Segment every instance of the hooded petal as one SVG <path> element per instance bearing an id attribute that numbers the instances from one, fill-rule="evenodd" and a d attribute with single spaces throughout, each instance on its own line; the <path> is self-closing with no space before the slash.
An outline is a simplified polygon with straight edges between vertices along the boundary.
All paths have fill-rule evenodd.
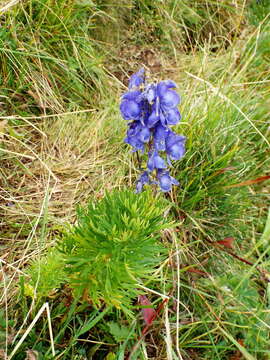
<path id="1" fill-rule="evenodd" d="M 166 127 L 165 127 L 160 123 L 155 127 L 154 134 L 154 146 L 156 150 L 160 151 L 164 151 L 166 148 L 165 140 L 168 134 L 168 131 Z"/>
<path id="2" fill-rule="evenodd" d="M 150 130 L 147 127 L 143 126 L 142 126 L 139 133 L 139 139 L 143 142 L 145 143 L 149 142 L 151 134 Z"/>
<path id="3" fill-rule="evenodd" d="M 167 166 L 165 160 L 159 156 L 157 151 L 154 151 L 153 154 L 149 153 L 149 159 L 147 165 L 148 169 L 151 171 L 153 171 L 155 169 L 165 169 Z"/>
<path id="4" fill-rule="evenodd" d="M 122 100 L 132 100 L 138 102 L 140 102 L 141 92 L 142 91 L 129 91 L 125 93 L 122 96 Z"/>
<path id="5" fill-rule="evenodd" d="M 170 177 L 168 174 L 164 174 L 159 177 L 159 183 L 161 191 L 166 192 L 170 191 L 172 187 L 172 185 Z"/>
<path id="6" fill-rule="evenodd" d="M 125 100 L 125 99 L 121 102 L 120 107 L 120 109 L 122 116 L 125 120 L 134 120 L 139 118 L 140 117 L 141 109 L 138 103 L 132 100 Z"/>
<path id="7" fill-rule="evenodd" d="M 133 88 L 138 87 L 143 83 L 144 83 L 145 79 L 145 72 L 144 68 L 141 68 L 138 72 L 134 73 L 130 78 L 128 88 L 129 86 L 129 89 Z"/>
<path id="8" fill-rule="evenodd" d="M 142 191 L 145 184 L 149 184 L 150 181 L 148 172 L 146 171 L 144 171 L 139 178 L 136 185 L 136 191 L 134 192 L 139 193 Z"/>
<path id="9" fill-rule="evenodd" d="M 158 174 L 158 178 L 161 191 L 166 192 L 170 191 L 172 187 L 172 183 L 174 185 L 179 185 L 179 183 L 176 179 L 171 176 L 170 175 L 168 171 L 164 171 L 166 172 L 161 172 Z"/>
<path id="10" fill-rule="evenodd" d="M 151 134 L 150 130 L 146 127 L 139 121 L 133 121 L 133 122 L 129 124 L 129 128 L 127 131 L 127 136 L 130 137 L 135 137 L 142 142 L 148 142 L 150 138 Z"/>
<path id="11" fill-rule="evenodd" d="M 166 81 L 162 81 L 157 84 L 157 95 L 159 96 L 163 96 L 164 94 L 168 89 L 175 88 L 177 87 L 176 83 L 171 80 L 164 80 Z"/>
<path id="12" fill-rule="evenodd" d="M 171 131 L 170 131 L 166 139 L 166 151 L 168 156 L 173 160 L 178 160 L 183 157 L 183 156 L 185 153 L 185 142 L 186 138 L 183 136 L 178 135 Z"/>
<path id="13" fill-rule="evenodd" d="M 176 108 L 171 108 L 167 110 L 164 114 L 164 116 L 166 120 L 167 125 L 176 125 L 181 119 L 181 115 L 178 109 L 175 107 Z"/>
<path id="14" fill-rule="evenodd" d="M 137 151 L 141 150 L 140 151 L 144 152 L 144 143 L 139 139 L 135 136 L 127 136 L 124 140 L 124 142 L 132 146 L 133 148 L 133 152 Z"/>
<path id="15" fill-rule="evenodd" d="M 168 110 L 168 109 L 176 107 L 180 102 L 180 96 L 173 90 L 168 90 L 164 91 L 160 97 L 160 101 L 161 105 L 164 110 Z"/>
<path id="16" fill-rule="evenodd" d="M 156 85 L 154 84 L 149 84 L 146 88 L 145 92 L 143 93 L 145 93 L 145 97 L 150 105 L 151 104 L 155 101 L 157 95 L 156 92 Z"/>
<path id="17" fill-rule="evenodd" d="M 183 143 L 176 143 L 170 147 L 169 155 L 172 160 L 178 160 L 182 158 L 184 156 L 185 152 L 185 148 Z"/>
<path id="18" fill-rule="evenodd" d="M 150 115 L 145 122 L 148 128 L 151 128 L 155 126 L 156 124 L 160 119 L 160 118 L 156 111 L 154 109 Z"/>

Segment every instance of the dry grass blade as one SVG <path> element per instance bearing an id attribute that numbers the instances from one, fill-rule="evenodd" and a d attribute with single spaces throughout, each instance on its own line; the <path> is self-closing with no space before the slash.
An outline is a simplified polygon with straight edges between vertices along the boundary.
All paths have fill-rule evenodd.
<path id="1" fill-rule="evenodd" d="M 179 345 L 179 335 L 180 315 L 180 265 L 179 252 L 179 248 L 178 243 L 176 238 L 173 233 L 173 237 L 175 249 L 176 250 L 175 254 L 177 271 L 177 295 L 176 314 L 176 333 L 175 337 L 176 349 L 178 356 L 180 360 L 183 360 L 180 350 Z"/>
<path id="2" fill-rule="evenodd" d="M 240 183 L 236 184 L 234 184 L 226 186 L 226 188 L 232 188 L 236 187 L 247 186 L 259 183 L 270 179 L 270 176 L 268 175 L 264 176 L 262 176 L 255 179 L 244 181 Z"/>
<path id="3" fill-rule="evenodd" d="M 49 329 L 50 339 L 51 345 L 52 355 L 55 356 L 55 353 L 53 335 L 51 321 L 49 305 L 48 303 L 44 303 L 33 320 L 29 326 L 26 330 L 24 334 L 18 342 L 10 354 L 7 360 L 11 360 L 16 353 L 17 352 L 24 341 L 39 319 L 44 311 L 46 311 Z"/>
<path id="4" fill-rule="evenodd" d="M 12 7 L 19 3 L 19 2 L 23 0 L 12 0 L 7 3 L 1 8 L 0 9 L 0 16 L 10 9 Z"/>
<path id="5" fill-rule="evenodd" d="M 166 349 L 167 359 L 169 360 L 173 360 L 172 347 L 173 349 L 172 344 L 171 331 L 169 318 L 168 307 L 168 303 L 165 304 L 164 310 L 165 320 L 164 318 L 165 324 L 166 334 L 165 339 L 166 345 Z"/>

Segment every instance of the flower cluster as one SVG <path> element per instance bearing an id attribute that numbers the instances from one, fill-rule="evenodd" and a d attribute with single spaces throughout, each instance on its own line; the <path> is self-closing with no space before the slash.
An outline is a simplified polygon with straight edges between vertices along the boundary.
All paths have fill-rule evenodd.
<path id="1" fill-rule="evenodd" d="M 136 192 L 141 192 L 145 184 L 159 184 L 161 191 L 166 192 L 171 191 L 172 185 L 179 185 L 178 181 L 169 174 L 168 167 L 171 166 L 171 160 L 178 160 L 183 157 L 185 150 L 185 137 L 177 134 L 172 131 L 170 127 L 177 124 L 181 119 L 181 115 L 177 107 L 180 102 L 180 98 L 174 89 L 176 85 L 173 81 L 168 80 L 157 83 L 147 83 L 144 69 L 140 69 L 139 71 L 131 76 L 129 82 L 129 89 L 121 98 L 120 110 L 123 118 L 128 121 L 128 127 L 125 142 L 132 146 L 134 151 L 140 151 L 144 154 L 146 145 L 148 153 L 147 169 L 141 174 L 137 182 Z M 166 159 L 162 158 L 162 153 L 166 153 Z M 151 174 L 156 175 L 153 181 Z"/>

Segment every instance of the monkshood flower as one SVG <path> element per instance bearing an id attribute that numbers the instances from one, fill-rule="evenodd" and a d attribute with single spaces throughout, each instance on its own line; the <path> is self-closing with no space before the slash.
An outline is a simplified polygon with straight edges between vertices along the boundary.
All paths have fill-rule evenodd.
<path id="1" fill-rule="evenodd" d="M 178 109 L 181 100 L 175 89 L 178 86 L 171 80 L 162 81 L 158 83 L 148 83 L 143 67 L 136 73 L 131 76 L 128 85 L 128 91 L 122 95 L 121 100 L 120 109 L 123 119 L 127 121 L 128 127 L 125 142 L 133 147 L 133 151 L 141 152 L 141 154 L 148 154 L 148 158 L 145 162 L 146 167 L 137 181 L 136 190 L 137 193 L 141 192 L 146 184 L 158 184 L 162 192 L 167 192 L 171 190 L 173 185 L 179 185 L 178 181 L 169 174 L 169 167 L 172 166 L 171 161 L 179 160 L 185 155 L 185 137 L 177 134 L 172 131 L 171 126 L 178 124 L 181 119 L 181 115 Z"/>
<path id="2" fill-rule="evenodd" d="M 149 184 L 150 182 L 149 175 L 147 171 L 144 171 L 139 178 L 137 182 L 136 189 L 136 193 L 140 193 L 142 190 L 145 184 Z"/>
<path id="3" fill-rule="evenodd" d="M 174 185 L 179 185 L 179 183 L 176 179 L 171 176 L 170 175 L 168 171 L 163 172 L 159 170 L 157 174 L 157 178 L 158 178 L 161 191 L 166 192 L 170 191 L 172 187 L 172 183 Z"/>
<path id="4" fill-rule="evenodd" d="M 150 172 L 156 169 L 158 170 L 161 169 L 166 169 L 167 167 L 165 160 L 160 156 L 159 155 L 157 151 L 156 150 L 152 152 L 149 152 L 149 159 L 147 164 L 147 168 L 151 171 Z"/>
<path id="5" fill-rule="evenodd" d="M 171 160 L 178 160 L 182 158 L 184 156 L 185 152 L 185 142 L 186 138 L 184 136 L 178 135 L 171 131 L 168 131 L 168 134 L 165 140 L 166 152 L 168 156 L 169 156 Z"/>
<path id="6" fill-rule="evenodd" d="M 134 121 L 128 125 L 129 127 L 127 131 L 127 135 L 124 141 L 129 144 L 133 147 L 133 151 L 136 151 L 141 150 L 143 154 L 144 150 L 144 143 L 148 143 L 150 139 L 151 133 L 151 132 L 148 128 L 144 126 L 138 121 Z"/>

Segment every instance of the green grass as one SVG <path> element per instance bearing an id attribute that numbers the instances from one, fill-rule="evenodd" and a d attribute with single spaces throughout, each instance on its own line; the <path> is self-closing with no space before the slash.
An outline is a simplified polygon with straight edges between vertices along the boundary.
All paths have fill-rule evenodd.
<path id="1" fill-rule="evenodd" d="M 121 8 L 118 1 L 68 1 L 30 0 L 10 8 L 0 16 L 0 196 L 1 301 L 0 324 L 0 350 L 9 354 L 18 346 L 14 359 L 25 359 L 27 350 L 37 351 L 40 359 L 52 359 L 48 317 L 45 312 L 32 324 L 43 303 L 49 303 L 57 359 L 123 359 L 130 353 L 132 359 L 231 359 L 269 359 L 269 247 L 268 229 L 264 232 L 269 206 L 269 180 L 249 185 L 240 184 L 269 174 L 269 135 L 270 95 L 269 46 L 270 32 L 268 3 L 251 1 L 244 7 L 243 2 L 195 0 L 192 6 L 185 0 L 182 5 L 177 1 L 125 1 Z M 66 225 L 76 223 L 76 205 L 86 205 L 89 199 L 100 200 L 107 190 L 133 188 L 138 174 L 136 158 L 122 142 L 127 124 L 120 118 L 118 103 L 128 75 L 143 64 L 148 68 L 156 79 L 172 78 L 178 85 L 182 98 L 181 111 L 184 118 L 175 131 L 187 137 L 187 153 L 181 161 L 175 162 L 173 173 L 180 183 L 166 199 L 171 208 L 167 216 L 179 223 L 175 229 L 161 231 L 160 238 L 170 255 L 156 267 L 156 275 L 144 282 L 144 291 L 156 310 L 167 297 L 147 335 L 138 342 L 145 325 L 141 313 L 141 308 L 134 299 L 132 320 L 118 309 L 101 306 L 97 311 L 91 303 L 74 302 L 70 287 L 64 284 L 37 300 L 28 279 L 29 267 L 33 262 L 44 264 L 47 255 L 63 235 Z M 213 243 L 234 237 L 233 250 Z M 250 261 L 249 265 L 232 256 L 230 252 Z M 57 271 L 58 259 L 52 258 L 55 265 L 50 271 Z M 28 334 L 20 345 L 19 340 L 24 334 Z"/>

